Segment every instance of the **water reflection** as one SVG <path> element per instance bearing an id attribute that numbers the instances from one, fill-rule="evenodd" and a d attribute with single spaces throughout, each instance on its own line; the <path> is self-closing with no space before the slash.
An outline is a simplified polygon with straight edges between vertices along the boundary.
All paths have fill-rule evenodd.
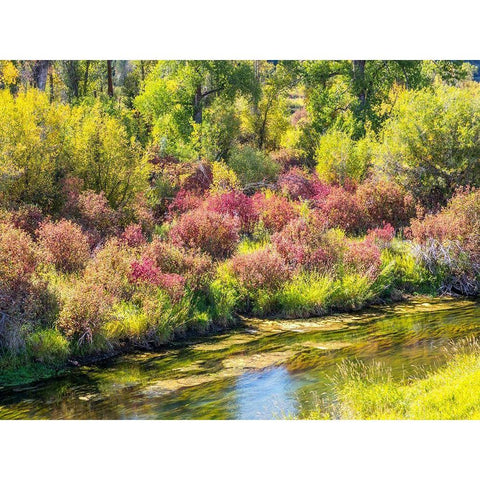
<path id="1" fill-rule="evenodd" d="M 285 366 L 273 368 L 258 372 L 253 371 L 242 374 L 236 381 L 235 390 L 236 395 L 235 399 L 237 404 L 237 419 L 268 419 L 281 418 L 287 416 L 293 416 L 297 411 L 297 401 L 294 394 L 296 389 L 290 374 Z"/>

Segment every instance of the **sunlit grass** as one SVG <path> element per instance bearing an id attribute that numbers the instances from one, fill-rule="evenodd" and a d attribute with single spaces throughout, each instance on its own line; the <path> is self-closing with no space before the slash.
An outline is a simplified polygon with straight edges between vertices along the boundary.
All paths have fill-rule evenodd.
<path id="1" fill-rule="evenodd" d="M 477 341 L 469 340 L 450 347 L 446 353 L 448 360 L 447 364 L 436 371 L 403 380 L 394 379 L 390 371 L 378 363 L 370 366 L 360 363 L 342 364 L 337 382 L 337 393 L 339 400 L 336 412 L 332 416 L 348 419 L 420 419 L 424 420 L 457 419 L 480 419 L 480 346 Z M 311 414 L 309 418 L 324 418 L 328 415 L 320 410 Z"/>

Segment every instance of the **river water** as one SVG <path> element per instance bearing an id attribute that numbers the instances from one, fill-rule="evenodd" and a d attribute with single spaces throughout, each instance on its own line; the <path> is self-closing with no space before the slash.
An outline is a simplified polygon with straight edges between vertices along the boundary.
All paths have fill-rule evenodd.
<path id="1" fill-rule="evenodd" d="M 345 361 L 380 362 L 397 377 L 404 377 L 441 366 L 444 361 L 444 348 L 451 341 L 480 334 L 480 304 L 469 300 L 440 299 L 422 299 L 411 302 L 385 307 L 377 307 L 359 314 L 344 314 L 308 320 L 246 320 L 242 326 L 233 331 L 193 341 L 174 344 L 159 352 L 141 352 L 124 355 L 95 365 L 76 368 L 60 376 L 19 387 L 0 387 L 0 418 L 37 419 L 278 419 L 302 416 L 321 405 L 326 408 L 335 402 L 334 386 L 340 365 Z"/>

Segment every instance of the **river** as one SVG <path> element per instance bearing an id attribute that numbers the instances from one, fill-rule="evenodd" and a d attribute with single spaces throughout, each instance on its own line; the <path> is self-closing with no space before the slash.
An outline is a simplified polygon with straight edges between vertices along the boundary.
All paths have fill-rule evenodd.
<path id="1" fill-rule="evenodd" d="M 5 419 L 276 419 L 300 417 L 321 405 L 327 407 L 335 402 L 334 382 L 340 364 L 345 361 L 380 362 L 397 377 L 403 377 L 442 365 L 444 348 L 451 341 L 480 334 L 480 304 L 470 300 L 446 299 L 418 299 L 407 303 L 373 308 L 358 314 L 342 314 L 307 320 L 247 320 L 235 330 L 205 338 L 176 343 L 161 351 L 131 353 L 90 366 L 74 368 L 60 376 L 18 387 L 0 387 L 0 418 Z"/>

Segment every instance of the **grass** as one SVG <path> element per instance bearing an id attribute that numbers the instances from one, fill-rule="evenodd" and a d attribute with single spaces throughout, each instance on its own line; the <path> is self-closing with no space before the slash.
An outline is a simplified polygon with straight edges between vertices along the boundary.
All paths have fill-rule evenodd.
<path id="1" fill-rule="evenodd" d="M 383 420 L 390 419 L 451 420 L 480 419 L 480 344 L 473 339 L 453 346 L 446 352 L 447 363 L 436 371 L 405 380 L 394 380 L 390 372 L 379 364 L 368 366 L 361 363 L 344 364 L 341 368 L 339 377 L 336 381 L 339 403 L 332 414 L 320 410 L 311 414 L 308 418 L 315 419 L 335 418 L 352 419 L 368 419 Z"/>

